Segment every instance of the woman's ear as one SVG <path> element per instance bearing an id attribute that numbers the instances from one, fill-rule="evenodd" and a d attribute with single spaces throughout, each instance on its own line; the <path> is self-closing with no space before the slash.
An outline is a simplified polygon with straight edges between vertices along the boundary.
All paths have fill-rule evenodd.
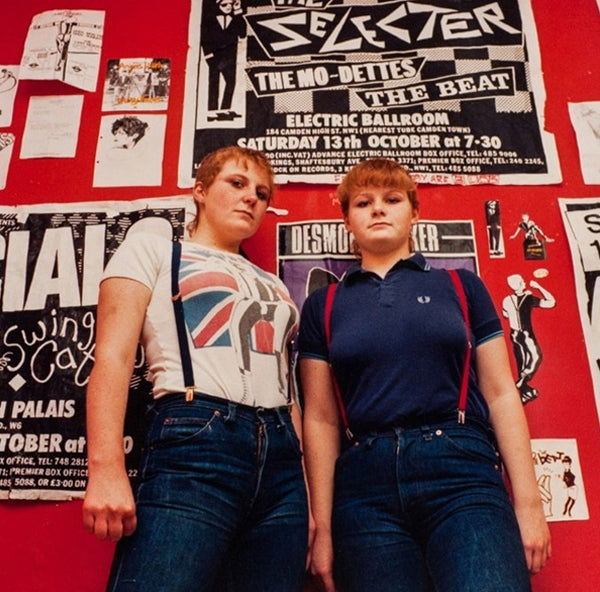
<path id="1" fill-rule="evenodd" d="M 200 182 L 196 182 L 193 188 L 193 196 L 195 200 L 199 203 L 203 203 L 205 193 L 203 184 Z"/>
<path id="2" fill-rule="evenodd" d="M 347 232 L 351 232 L 351 230 L 347 214 L 343 214 L 343 220 L 344 226 Z"/>
<path id="3" fill-rule="evenodd" d="M 419 210 L 417 209 L 413 209 L 413 215 L 411 219 L 411 223 L 412 225 L 416 225 L 418 223 L 419 219 Z"/>

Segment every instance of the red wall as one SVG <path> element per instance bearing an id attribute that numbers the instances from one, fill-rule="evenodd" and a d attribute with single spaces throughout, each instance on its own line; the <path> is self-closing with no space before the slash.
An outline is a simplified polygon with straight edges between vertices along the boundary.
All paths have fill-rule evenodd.
<path id="1" fill-rule="evenodd" d="M 594 466 L 600 456 L 600 429 L 576 302 L 572 265 L 557 202 L 558 197 L 600 197 L 600 186 L 585 186 L 580 172 L 576 140 L 568 117 L 567 102 L 600 100 L 600 16 L 596 0 L 564 2 L 557 0 L 531 0 L 537 26 L 546 90 L 546 129 L 555 134 L 564 181 L 558 186 L 483 186 L 471 187 L 421 186 L 422 218 L 461 218 L 474 220 L 481 272 L 498 304 L 506 293 L 506 276 L 515 272 L 530 276 L 537 263 L 522 259 L 520 240 L 507 241 L 523 212 L 527 212 L 555 242 L 547 245 L 546 267 L 550 273 L 543 283 L 557 298 L 558 305 L 536 319 L 536 336 L 543 347 L 544 361 L 535 380 L 542 396 L 526 407 L 533 438 L 577 438 L 590 517 L 588 521 L 552 522 L 554 557 L 542 573 L 533 578 L 534 592 L 595 591 L 600 583 L 600 473 Z M 71 4 L 67 8 L 105 9 L 106 15 L 101 71 L 110 58 L 162 56 L 172 59 L 172 82 L 168 116 L 163 178 L 161 187 L 92 188 L 93 166 L 101 112 L 101 73 L 97 92 L 86 93 L 76 158 L 19 160 L 20 142 L 30 95 L 81 93 L 58 82 L 20 81 L 12 126 L 1 131 L 12 131 L 17 137 L 5 191 L 0 191 L 0 202 L 4 205 L 159 197 L 185 193 L 176 185 L 183 96 L 183 83 L 187 44 L 188 2 L 171 3 L 147 0 L 143 3 L 89 0 L 80 6 Z M 99 542 L 83 531 L 80 521 L 81 501 L 59 503 L 0 501 L 0 529 L 3 544 L 0 554 L 0 589 L 15 592 L 94 592 L 103 590 L 113 548 L 109 542 Z M 338 217 L 331 186 L 296 184 L 282 187 L 275 205 L 291 212 L 285 219 L 269 216 L 261 232 L 246 248 L 255 261 L 275 272 L 275 223 L 283 221 Z M 29 23 L 35 13 L 62 7 L 47 0 L 4 1 L 0 23 L 0 64 L 18 64 Z M 484 201 L 500 199 L 507 258 L 491 260 L 487 253 Z"/>

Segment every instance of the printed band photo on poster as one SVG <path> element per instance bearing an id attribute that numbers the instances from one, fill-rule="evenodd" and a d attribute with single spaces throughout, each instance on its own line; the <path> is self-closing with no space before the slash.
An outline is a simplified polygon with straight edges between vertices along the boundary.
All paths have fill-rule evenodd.
<path id="1" fill-rule="evenodd" d="M 85 422 L 85 390 L 94 359 L 96 312 L 99 282 L 106 263 L 129 233 L 144 231 L 156 233 L 171 239 L 183 237 L 185 225 L 194 213 L 190 198 L 172 197 L 132 201 L 8 207 L 0 207 L 0 499 L 70 499 L 83 497 L 87 481 Z M 134 480 L 140 451 L 143 412 L 150 396 L 150 384 L 146 379 L 144 351 L 139 347 L 130 391 L 124 441 L 129 476 Z"/>
<path id="2" fill-rule="evenodd" d="M 335 183 L 353 165 L 366 158 L 380 156 L 400 160 L 419 182 L 443 184 L 541 184 L 561 182 L 554 137 L 544 130 L 544 92 L 537 37 L 529 0 L 509 0 L 505 2 L 437 0 L 433 3 L 316 0 L 308 5 L 302 0 L 193 0 L 191 5 L 183 122 L 180 150 L 179 187 L 191 187 L 197 165 L 205 154 L 221 146 L 234 144 L 262 150 L 272 161 L 279 181 Z"/>
<path id="3" fill-rule="evenodd" d="M 134 110 L 153 111 L 166 110 L 168 106 L 171 70 L 170 59 L 164 58 L 127 58 L 125 59 L 109 59 L 104 85 L 102 111 L 130 111 Z"/>
<path id="4" fill-rule="evenodd" d="M 600 197 L 598 198 L 558 198 L 559 205 L 569 244 L 573 266 L 579 316 L 584 336 L 590 372 L 592 377 L 597 411 L 600 417 Z"/>

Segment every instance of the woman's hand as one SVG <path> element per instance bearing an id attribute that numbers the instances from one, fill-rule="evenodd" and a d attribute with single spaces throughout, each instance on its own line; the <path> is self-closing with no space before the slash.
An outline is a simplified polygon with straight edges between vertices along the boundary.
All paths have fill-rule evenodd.
<path id="1" fill-rule="evenodd" d="M 544 514 L 541 497 L 536 478 L 531 453 L 531 446 L 527 422 L 519 394 L 515 386 L 510 368 L 507 349 L 503 338 L 497 338 L 486 342 L 477 348 L 477 367 L 480 385 L 489 407 L 491 422 L 495 432 L 500 454 L 509 478 L 514 502 L 514 507 L 526 556 L 528 568 L 531 573 L 537 573 L 543 568 L 551 553 L 550 533 Z"/>
<path id="2" fill-rule="evenodd" d="M 124 424 L 130 381 L 139 337 L 145 313 L 150 297 L 150 289 L 137 281 L 124 278 L 109 278 L 101 283 L 98 303 L 95 360 L 87 386 L 86 407 L 88 466 L 88 484 L 83 507 L 83 517 L 84 527 L 99 538 L 115 541 L 134 532 L 136 525 L 135 503 L 130 483 L 125 468 L 125 455 L 123 441 Z"/>
<path id="3" fill-rule="evenodd" d="M 333 576 L 333 546 L 330 532 L 325 532 L 316 530 L 311 552 L 311 557 L 310 572 L 313 577 L 318 589 L 324 592 L 336 592 Z"/>
<path id="4" fill-rule="evenodd" d="M 549 529 L 543 512 L 540 507 L 540 504 L 536 503 L 530 508 L 520 508 L 515 505 L 515 510 L 520 530 L 528 567 L 530 573 L 535 574 L 539 572 L 545 565 L 551 554 L 551 539 Z"/>
<path id="5" fill-rule="evenodd" d="M 108 538 L 115 543 L 123 537 L 130 535 L 135 531 L 137 524 L 135 505 L 133 494 L 126 472 L 122 470 L 113 475 L 98 474 L 90 476 L 83 506 L 83 521 L 85 529 L 96 536 L 101 540 Z"/>

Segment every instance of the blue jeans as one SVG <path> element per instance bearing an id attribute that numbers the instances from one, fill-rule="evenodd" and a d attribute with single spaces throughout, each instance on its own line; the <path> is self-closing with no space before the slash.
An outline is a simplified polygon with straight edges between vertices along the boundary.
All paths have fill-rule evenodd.
<path id="1" fill-rule="evenodd" d="M 416 429 L 396 429 L 366 436 L 347 448 L 337 460 L 332 524 L 335 555 L 335 581 L 342 592 L 530 592 L 529 575 L 517 522 L 502 476 L 499 457 L 484 427 L 472 424 L 460 425 L 454 420 Z"/>
<path id="2" fill-rule="evenodd" d="M 138 526 L 134 534 L 121 540 L 117 548 L 107 589 L 111 592 L 212 592 L 217 591 L 298 592 L 302 589 L 307 549 L 308 519 L 307 499 L 299 444 L 287 407 L 272 409 L 253 408 L 197 395 L 192 402 L 186 403 L 181 395 L 159 399 L 152 407 L 146 447 L 142 460 L 140 482 L 136 493 Z"/>

